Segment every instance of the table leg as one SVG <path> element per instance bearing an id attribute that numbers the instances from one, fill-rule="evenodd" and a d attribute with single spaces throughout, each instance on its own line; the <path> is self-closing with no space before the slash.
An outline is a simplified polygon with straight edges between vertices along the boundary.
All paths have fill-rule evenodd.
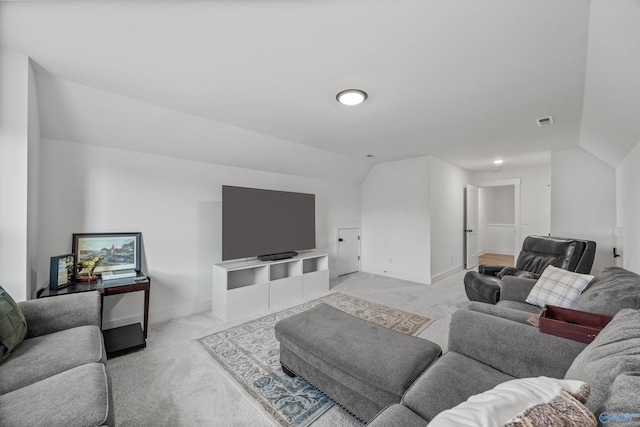
<path id="1" fill-rule="evenodd" d="M 145 297 L 144 304 L 144 332 L 143 330 L 145 341 L 147 337 L 148 325 L 148 318 L 149 304 L 150 290 L 150 286 L 147 286 L 145 290 L 144 291 L 144 299 Z"/>

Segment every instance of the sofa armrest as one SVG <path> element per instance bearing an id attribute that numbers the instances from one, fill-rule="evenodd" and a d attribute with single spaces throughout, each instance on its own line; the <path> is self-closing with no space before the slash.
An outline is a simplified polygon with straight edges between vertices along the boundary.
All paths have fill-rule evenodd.
<path id="1" fill-rule="evenodd" d="M 455 312 L 452 317 L 449 332 L 448 350 L 462 354 L 517 378 L 544 376 L 563 378 L 576 356 L 585 348 L 586 344 L 539 332 L 538 328 L 492 315 L 475 311 L 462 309 Z"/>
<path id="2" fill-rule="evenodd" d="M 533 288 L 537 281 L 536 279 L 532 279 L 513 276 L 506 276 L 502 278 L 501 285 L 501 300 L 510 300 L 525 303 L 528 296 L 532 288 Z"/>
<path id="3" fill-rule="evenodd" d="M 511 308 L 474 301 L 471 301 L 467 307 L 470 310 L 487 314 L 518 322 L 523 324 L 530 325 L 527 320 L 532 314 L 532 313 Z"/>
<path id="4" fill-rule="evenodd" d="M 101 298 L 99 292 L 92 291 L 25 301 L 18 303 L 27 321 L 27 338 L 43 335 L 79 326 L 90 325 L 101 326 Z"/>
<path id="5" fill-rule="evenodd" d="M 498 276 L 496 275 L 506 267 L 503 266 L 482 264 L 478 266 L 478 271 L 479 273 L 488 275 L 493 276 Z"/>

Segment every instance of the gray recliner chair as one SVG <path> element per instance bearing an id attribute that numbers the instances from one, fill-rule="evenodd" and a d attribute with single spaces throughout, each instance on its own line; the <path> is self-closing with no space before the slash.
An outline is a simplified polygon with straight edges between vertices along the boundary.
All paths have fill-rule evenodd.
<path id="1" fill-rule="evenodd" d="M 522 250 L 518 257 L 515 268 L 511 268 L 509 272 L 511 275 L 535 278 L 539 277 L 546 267 L 550 265 L 570 271 L 586 274 L 590 273 L 595 255 L 596 245 L 595 241 L 559 237 L 541 236 L 529 236 L 524 240 Z M 500 300 L 501 278 L 501 273 L 505 267 L 492 265 L 480 265 L 477 271 L 469 271 L 464 278 L 465 291 L 470 301 L 476 301 L 494 304 Z"/>

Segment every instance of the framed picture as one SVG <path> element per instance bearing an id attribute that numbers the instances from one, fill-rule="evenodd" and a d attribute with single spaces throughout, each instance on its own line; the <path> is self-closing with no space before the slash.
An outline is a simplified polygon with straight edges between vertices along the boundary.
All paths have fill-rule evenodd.
<path id="1" fill-rule="evenodd" d="M 73 238 L 72 251 L 77 254 L 78 272 L 79 276 L 86 276 L 90 274 L 87 268 L 81 268 L 81 262 L 95 260 L 95 268 L 90 272 L 94 274 L 105 271 L 109 271 L 125 269 L 133 269 L 140 270 L 141 264 L 141 232 L 131 232 L 129 233 L 74 233 Z"/>
<path id="2" fill-rule="evenodd" d="M 50 291 L 54 292 L 61 288 L 75 283 L 76 279 L 76 254 L 73 253 L 51 257 L 50 262 L 50 280 L 49 285 Z"/>

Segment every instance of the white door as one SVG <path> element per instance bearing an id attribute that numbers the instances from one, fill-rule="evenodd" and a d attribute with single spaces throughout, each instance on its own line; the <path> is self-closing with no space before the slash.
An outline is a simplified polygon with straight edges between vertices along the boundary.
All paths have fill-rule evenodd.
<path id="1" fill-rule="evenodd" d="M 478 230 L 478 192 L 477 187 L 471 185 L 467 185 L 465 191 L 465 214 L 464 235 L 465 257 L 465 269 L 471 269 L 478 265 L 478 252 L 477 248 Z"/>
<path id="2" fill-rule="evenodd" d="M 360 269 L 360 232 L 359 228 L 346 228 L 338 230 L 338 243 L 337 266 L 337 272 L 339 276 L 359 271 Z"/>

